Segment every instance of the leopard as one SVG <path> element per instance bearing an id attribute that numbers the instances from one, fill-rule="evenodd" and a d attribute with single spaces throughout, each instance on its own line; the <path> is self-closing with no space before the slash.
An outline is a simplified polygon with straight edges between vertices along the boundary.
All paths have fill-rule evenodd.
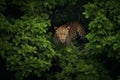
<path id="1" fill-rule="evenodd" d="M 65 44 L 68 45 L 70 44 L 72 40 L 77 38 L 77 36 L 81 36 L 79 37 L 83 40 L 85 40 L 86 31 L 84 26 L 77 21 L 73 22 L 70 22 L 62 25 L 58 27 L 54 26 L 56 27 L 54 27 L 55 31 L 53 38 L 53 42 L 56 43 L 60 42 Z"/>

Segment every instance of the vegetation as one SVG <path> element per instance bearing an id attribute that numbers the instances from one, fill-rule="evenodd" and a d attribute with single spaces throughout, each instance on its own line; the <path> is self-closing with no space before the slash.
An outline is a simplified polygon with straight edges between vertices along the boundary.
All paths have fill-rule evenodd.
<path id="1" fill-rule="evenodd" d="M 90 1 L 88 0 L 32 0 L 1 0 L 0 3 L 0 79 L 5 80 L 9 79 L 10 80 L 120 80 L 120 36 L 120 1 L 118 0 L 103 0 L 105 1 L 97 0 Z M 70 46 L 66 46 L 60 43 L 55 45 L 52 40 L 54 32 L 54 26 L 58 26 L 65 23 L 74 20 L 80 21 L 85 27 L 87 31 L 86 39 L 89 42 L 85 43 L 79 39 L 73 41 Z M 85 48 L 81 49 L 82 44 L 85 44 Z"/>

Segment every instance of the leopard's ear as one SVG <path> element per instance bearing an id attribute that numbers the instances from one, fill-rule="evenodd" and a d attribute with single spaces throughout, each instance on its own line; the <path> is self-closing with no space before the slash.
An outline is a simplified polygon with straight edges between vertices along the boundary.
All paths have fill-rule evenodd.
<path id="1" fill-rule="evenodd" d="M 70 26 L 67 26 L 68 31 L 70 28 Z"/>
<path id="2" fill-rule="evenodd" d="M 55 25 L 54 30 L 57 30 L 57 27 Z"/>

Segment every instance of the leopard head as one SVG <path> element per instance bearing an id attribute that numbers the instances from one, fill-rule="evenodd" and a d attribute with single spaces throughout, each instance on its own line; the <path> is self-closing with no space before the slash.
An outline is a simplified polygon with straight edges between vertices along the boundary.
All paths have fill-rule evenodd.
<path id="1" fill-rule="evenodd" d="M 56 36 L 59 40 L 61 43 L 65 43 L 66 40 L 68 35 L 69 35 L 69 31 L 70 27 L 69 26 L 65 27 L 66 26 L 61 26 L 57 28 L 56 26 L 55 29 Z"/>

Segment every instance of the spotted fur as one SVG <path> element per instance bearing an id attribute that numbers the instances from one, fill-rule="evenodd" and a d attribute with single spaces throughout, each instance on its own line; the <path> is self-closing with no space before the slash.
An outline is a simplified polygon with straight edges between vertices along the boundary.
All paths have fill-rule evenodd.
<path id="1" fill-rule="evenodd" d="M 54 43 L 55 43 L 59 42 L 64 43 L 68 45 L 74 37 L 75 39 L 78 34 L 81 38 L 82 39 L 86 38 L 85 37 L 86 32 L 84 27 L 78 22 L 70 22 L 72 23 L 68 23 L 61 26 L 57 28 L 55 28 L 55 31 L 53 39 Z"/>

